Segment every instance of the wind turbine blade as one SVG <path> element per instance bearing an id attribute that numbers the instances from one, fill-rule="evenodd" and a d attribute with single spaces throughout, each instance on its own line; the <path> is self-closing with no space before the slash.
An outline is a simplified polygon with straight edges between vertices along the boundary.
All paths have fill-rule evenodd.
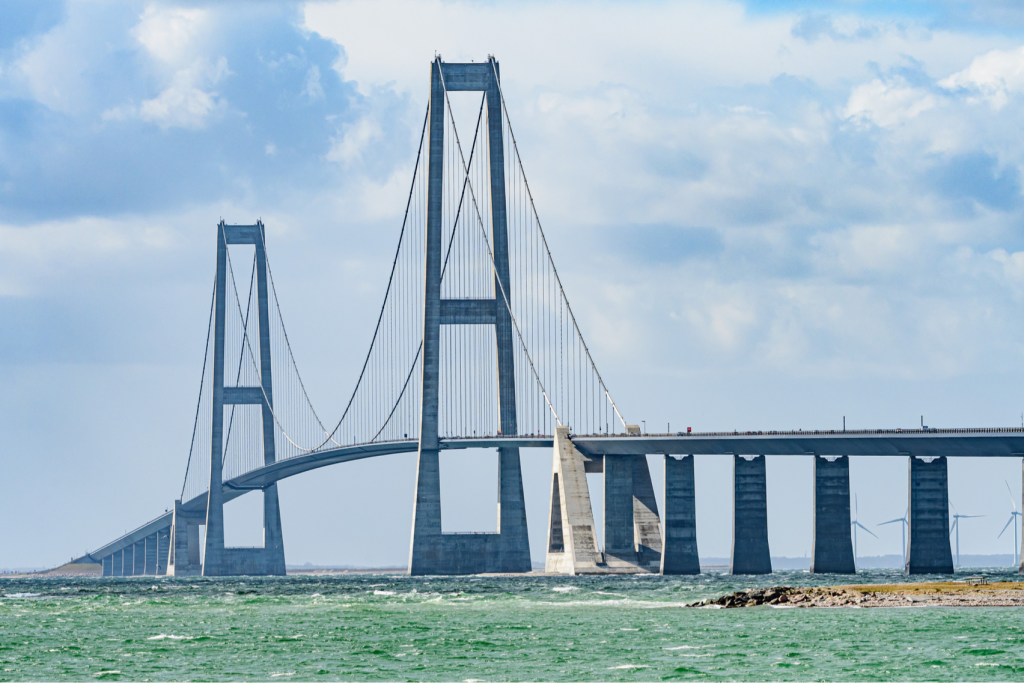
<path id="1" fill-rule="evenodd" d="M 956 515 L 952 524 L 950 528 L 950 535 L 952 535 L 958 524 L 958 519 L 959 519 Z"/>
<path id="2" fill-rule="evenodd" d="M 1004 484 L 1006 485 L 1013 509 L 1016 513 L 1017 510 L 1011 489 L 1010 488 L 1007 480 L 1004 479 Z"/>
<path id="3" fill-rule="evenodd" d="M 899 518 L 897 519 L 896 519 L 885 522 L 876 525 L 879 526 L 899 522 L 903 522 L 905 518 Z"/>
<path id="4" fill-rule="evenodd" d="M 1008 521 L 1001 531 L 999 535 L 998 534 L 997 539 L 1000 538 L 1005 531 L 1010 525 L 1014 521 L 1014 517 L 1015 516 L 1011 515 Z"/>
<path id="5" fill-rule="evenodd" d="M 879 537 L 872 532 L 867 528 L 860 523 L 859 522 L 855 522 L 856 526 L 857 526 L 864 530 L 868 533 L 875 537 L 876 539 Z"/>
<path id="6" fill-rule="evenodd" d="M 858 494 L 855 493 L 855 516 L 859 518 L 859 509 Z"/>
<path id="7" fill-rule="evenodd" d="M 959 515 L 960 518 L 975 518 L 984 517 L 987 515 Z"/>

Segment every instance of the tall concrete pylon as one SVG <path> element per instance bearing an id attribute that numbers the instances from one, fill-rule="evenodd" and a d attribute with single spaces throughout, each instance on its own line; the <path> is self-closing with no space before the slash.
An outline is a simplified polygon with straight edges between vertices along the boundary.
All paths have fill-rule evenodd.
<path id="1" fill-rule="evenodd" d="M 251 225 L 227 225 L 222 220 L 218 227 L 215 301 L 211 460 L 210 479 L 206 516 L 206 541 L 202 569 L 203 576 L 260 575 L 284 575 L 286 571 L 279 503 L 276 483 L 264 488 L 264 544 L 262 548 L 226 548 L 224 539 L 223 482 L 224 407 L 228 405 L 261 405 L 264 458 L 265 466 L 275 462 L 273 403 L 267 272 L 264 227 L 261 221 Z M 255 245 L 258 309 L 258 341 L 260 360 L 260 386 L 224 387 L 226 293 L 227 283 L 227 250 L 229 245 Z"/>
<path id="2" fill-rule="evenodd" d="M 500 426 L 502 435 L 518 434 L 515 396 L 513 326 L 502 291 L 511 298 L 509 266 L 501 99 L 498 87 L 499 66 L 492 57 L 486 63 L 446 64 L 436 57 L 432 64 L 429 124 L 429 138 L 421 418 L 412 536 L 410 546 L 409 572 L 413 575 L 495 572 L 530 572 L 531 565 L 520 461 L 518 448 L 499 448 L 498 533 L 450 534 L 442 533 L 439 460 L 439 373 L 441 325 L 490 324 L 495 326 Z M 451 91 L 486 92 L 493 259 L 495 268 L 494 299 L 441 299 L 443 213 L 445 88 Z"/>

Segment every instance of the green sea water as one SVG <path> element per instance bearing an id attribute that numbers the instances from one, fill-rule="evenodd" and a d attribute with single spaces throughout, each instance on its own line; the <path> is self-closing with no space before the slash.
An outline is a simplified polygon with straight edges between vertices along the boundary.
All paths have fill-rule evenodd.
<path id="1" fill-rule="evenodd" d="M 825 584 L 830 580 L 797 571 L 753 579 L 709 573 L 698 577 L 448 577 L 362 576 L 223 579 L 17 579 L 0 581 L 0 680 L 241 680 L 616 681 L 706 679 L 719 680 L 1024 680 L 1024 608 L 992 608 L 780 609 L 763 607 L 721 610 L 684 608 L 684 604 L 753 586 Z M 902 579 L 896 572 L 872 571 L 858 575 L 858 583 Z M 830 582 L 850 582 L 850 577 L 837 577 Z"/>

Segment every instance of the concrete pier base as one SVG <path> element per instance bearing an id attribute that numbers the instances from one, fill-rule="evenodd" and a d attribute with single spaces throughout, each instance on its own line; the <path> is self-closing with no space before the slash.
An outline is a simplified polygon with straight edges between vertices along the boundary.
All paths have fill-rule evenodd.
<path id="1" fill-rule="evenodd" d="M 665 497 L 663 550 L 661 560 L 660 572 L 666 575 L 699 574 L 700 570 L 696 533 L 694 456 L 675 457 L 667 454 L 664 458 L 665 470 Z"/>
<path id="2" fill-rule="evenodd" d="M 518 448 L 500 448 L 499 452 L 498 513 L 498 532 L 442 533 L 440 487 L 439 454 L 437 450 L 421 449 L 418 460 L 413 527 L 410 550 L 409 573 L 413 575 L 442 575 L 509 572 L 513 573 L 530 572 L 531 566 L 522 479 Z"/>
<path id="3" fill-rule="evenodd" d="M 102 576 L 105 577 L 113 576 L 113 555 L 107 555 L 101 559 Z"/>
<path id="4" fill-rule="evenodd" d="M 734 455 L 734 508 L 733 539 L 730 569 L 730 574 L 768 574 L 772 572 L 767 526 L 766 469 L 764 455 L 750 456 Z"/>
<path id="5" fill-rule="evenodd" d="M 849 463 L 849 458 L 841 456 L 814 456 L 814 510 L 811 573 L 855 574 L 856 570 L 851 533 Z"/>
<path id="6" fill-rule="evenodd" d="M 909 460 L 909 542 L 905 572 L 909 574 L 953 574 L 954 570 L 949 535 L 948 490 L 948 478 L 947 461 L 945 457 L 923 458 L 911 456 Z"/>

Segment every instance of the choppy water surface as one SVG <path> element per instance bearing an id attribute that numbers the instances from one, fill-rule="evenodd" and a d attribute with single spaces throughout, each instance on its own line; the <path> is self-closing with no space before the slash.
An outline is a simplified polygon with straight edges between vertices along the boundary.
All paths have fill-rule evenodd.
<path id="1" fill-rule="evenodd" d="M 49 579 L 0 581 L 0 680 L 273 680 L 608 680 L 620 681 L 700 678 L 738 680 L 1003 680 L 1024 678 L 1024 610 L 1015 608 L 776 609 L 765 607 L 726 610 L 684 609 L 683 604 L 753 586 L 825 584 L 829 581 L 799 571 L 755 579 L 712 574 L 692 578 L 638 577 L 584 578 L 414 578 L 399 576 L 296 577 L 277 579 Z M 863 583 L 897 579 L 896 572 L 870 571 L 857 577 Z M 850 576 L 831 580 L 849 584 Z"/>

